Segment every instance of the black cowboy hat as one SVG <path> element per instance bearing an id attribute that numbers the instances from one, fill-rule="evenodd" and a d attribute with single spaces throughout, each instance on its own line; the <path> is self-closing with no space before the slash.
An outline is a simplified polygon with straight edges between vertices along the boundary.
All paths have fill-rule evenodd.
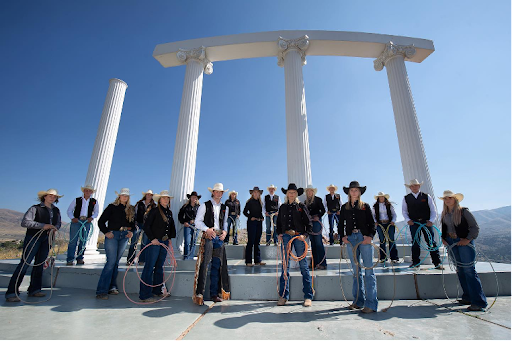
<path id="1" fill-rule="evenodd" d="M 197 195 L 199 194 L 195 191 L 191 192 L 191 194 L 187 194 L 187 198 L 190 199 L 191 196 L 196 196 L 199 200 L 201 197 L 201 195 Z"/>
<path id="2" fill-rule="evenodd" d="M 258 186 L 256 186 L 251 190 L 249 190 L 249 191 L 252 196 L 253 191 L 259 191 L 261 196 L 262 192 L 263 194 L 263 190 L 260 190 Z"/>
<path id="3" fill-rule="evenodd" d="M 296 188 L 298 187 L 294 184 L 296 183 L 290 183 L 287 189 L 282 188 L 282 192 L 285 194 L 286 194 L 288 190 L 296 190 L 299 196 L 303 194 L 304 193 L 304 189 L 302 188 Z"/>
<path id="4" fill-rule="evenodd" d="M 361 196 L 366 190 L 366 186 L 360 186 L 359 182 L 357 181 L 350 182 L 348 189 L 347 187 L 343 187 L 343 191 L 347 194 L 349 194 L 349 189 L 352 188 L 359 188 L 361 192 Z"/>

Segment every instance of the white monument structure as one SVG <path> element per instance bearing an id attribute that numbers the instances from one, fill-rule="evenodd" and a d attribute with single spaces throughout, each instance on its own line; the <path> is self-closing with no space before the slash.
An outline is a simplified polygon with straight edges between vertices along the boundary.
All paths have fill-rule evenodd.
<path id="1" fill-rule="evenodd" d="M 420 63 L 435 51 L 432 40 L 368 33 L 327 31 L 273 31 L 195 39 L 157 45 L 153 53 L 154 58 L 165 68 L 186 65 L 186 70 L 175 145 L 170 188 L 174 198 L 171 202 L 173 214 L 177 216 L 178 211 L 186 199 L 186 194 L 194 190 L 194 183 L 203 77 L 203 73 L 210 75 L 213 71 L 213 62 L 239 59 L 265 57 L 277 57 L 278 65 L 284 67 L 285 83 L 286 121 L 288 182 L 293 182 L 302 188 L 312 184 L 305 92 L 302 69 L 306 62 L 306 56 L 346 56 L 368 58 L 374 58 L 374 69 L 380 71 L 386 67 L 394 114 L 405 183 L 415 178 L 425 182 L 422 189 L 427 194 L 434 195 L 407 73 L 404 61 Z M 177 229 L 177 236 L 174 247 L 181 246 L 183 239 L 182 227 Z"/>

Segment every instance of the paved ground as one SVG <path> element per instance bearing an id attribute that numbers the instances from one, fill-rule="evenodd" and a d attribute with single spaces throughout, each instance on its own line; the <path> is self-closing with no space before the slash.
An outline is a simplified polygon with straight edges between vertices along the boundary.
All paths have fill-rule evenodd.
<path id="1" fill-rule="evenodd" d="M 402 339 L 511 339 L 511 297 L 500 297 L 489 313 L 462 313 L 455 310 L 461 308 L 445 300 L 431 300 L 427 301 L 413 300 L 395 302 L 387 312 L 380 312 L 369 316 L 347 310 L 345 302 L 313 301 L 313 308 L 303 308 L 300 302 L 290 302 L 286 307 L 277 307 L 274 301 L 231 301 L 200 307 L 193 304 L 190 298 L 174 298 L 149 306 L 141 306 L 130 303 L 123 294 L 113 296 L 107 301 L 95 300 L 93 290 L 57 289 L 50 301 L 39 305 L 3 302 L 0 306 L 1 339 L 175 339 L 181 337 L 185 339 Z M 380 301 L 380 309 L 387 307 L 390 301 Z M 5 294 L 5 289 L 0 289 L 0 295 Z"/>

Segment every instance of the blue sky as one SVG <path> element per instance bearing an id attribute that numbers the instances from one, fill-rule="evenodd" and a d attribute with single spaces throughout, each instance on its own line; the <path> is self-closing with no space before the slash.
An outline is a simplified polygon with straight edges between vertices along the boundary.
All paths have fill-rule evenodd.
<path id="1" fill-rule="evenodd" d="M 373 1 L 194 1 L 47 1 L 43 2 L 1 1 L 0 6 L 0 116 L 0 161 L 0 207 L 24 211 L 34 202 L 37 191 L 54 187 L 64 194 L 62 209 L 78 194 L 84 182 L 110 78 L 121 78 L 128 84 L 107 193 L 106 203 L 112 201 L 120 187 L 129 187 L 139 200 L 140 192 L 149 188 L 158 191 L 168 188 L 185 70 L 185 66 L 165 69 L 151 56 L 156 44 L 220 35 L 288 29 L 354 31 L 408 36 L 433 40 L 436 51 L 421 64 L 406 63 L 435 192 L 440 196 L 445 189 L 465 193 L 464 205 L 473 210 L 490 209 L 510 204 L 511 48 L 509 1 L 393 1 L 386 4 Z M 330 182 L 342 187 L 355 179 L 369 188 L 362 199 L 371 202 L 378 191 L 390 192 L 392 201 L 400 203 L 405 190 L 386 71 L 374 72 L 373 60 L 342 57 L 308 57 L 304 70 L 313 182 L 322 195 Z M 217 182 L 240 192 L 240 199 L 246 201 L 253 186 L 265 188 L 272 183 L 284 188 L 287 183 L 285 122 L 284 69 L 277 66 L 277 58 L 260 58 L 215 63 L 213 75 L 204 75 L 196 173 L 196 191 L 207 196 L 207 188 Z"/>

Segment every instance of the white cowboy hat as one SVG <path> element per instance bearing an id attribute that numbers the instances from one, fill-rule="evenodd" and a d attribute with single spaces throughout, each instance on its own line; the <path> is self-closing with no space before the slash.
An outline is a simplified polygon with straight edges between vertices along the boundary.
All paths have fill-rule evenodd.
<path id="1" fill-rule="evenodd" d="M 238 197 L 238 192 L 237 192 L 233 190 L 229 192 L 229 196 L 234 193 L 236 197 L 237 195 Z"/>
<path id="2" fill-rule="evenodd" d="M 81 187 L 81 191 L 84 192 L 85 188 L 86 189 L 92 190 L 93 194 L 96 190 L 90 185 L 86 185 L 83 187 Z"/>
<path id="3" fill-rule="evenodd" d="M 329 188 L 333 187 L 334 188 L 336 189 L 334 190 L 335 192 L 338 190 L 338 186 L 332 185 L 334 184 L 330 184 L 330 185 L 326 187 L 327 191 L 329 191 Z"/>
<path id="4" fill-rule="evenodd" d="M 59 198 L 63 197 L 63 195 L 59 195 L 56 189 L 49 189 L 46 191 L 39 191 L 37 195 L 40 200 L 43 196 L 48 195 L 54 195 L 58 197 Z"/>
<path id="5" fill-rule="evenodd" d="M 153 191 L 150 189 L 145 192 L 142 192 L 142 193 L 145 197 L 146 194 L 150 194 L 154 195 Z"/>
<path id="6" fill-rule="evenodd" d="M 416 179 L 412 179 L 414 180 L 411 180 L 409 184 L 404 184 L 405 186 L 410 188 L 410 186 L 415 185 L 421 185 L 419 186 L 423 185 L 424 182 L 421 182 L 421 183 Z"/>
<path id="7" fill-rule="evenodd" d="M 315 196 L 317 192 L 317 188 L 313 188 L 311 185 L 307 187 L 303 190 L 307 193 L 308 190 L 313 190 Z"/>
<path id="8" fill-rule="evenodd" d="M 374 196 L 375 200 L 379 199 L 377 198 L 382 196 L 389 200 L 389 196 L 390 198 L 389 194 L 387 194 L 383 192 L 378 192 L 377 195 Z"/>
<path id="9" fill-rule="evenodd" d="M 454 198 L 459 202 L 460 202 L 464 199 L 464 195 L 461 193 L 454 193 L 450 190 L 445 190 L 442 197 L 439 197 L 439 199 L 444 200 L 444 198 L 448 197 L 452 197 Z"/>
<path id="10" fill-rule="evenodd" d="M 120 192 L 118 193 L 116 190 L 115 192 L 117 196 L 124 195 L 130 196 L 130 193 L 129 188 L 121 188 Z"/>
<path id="11" fill-rule="evenodd" d="M 154 194 L 154 200 L 158 202 L 158 200 L 162 197 L 170 197 L 168 198 L 173 199 L 174 197 L 170 195 L 168 190 L 163 190 L 158 194 Z"/>
<path id="12" fill-rule="evenodd" d="M 271 188 L 275 190 L 277 190 L 277 187 L 276 186 L 272 184 L 273 185 L 268 186 L 267 189 L 269 192 Z"/>
<path id="13" fill-rule="evenodd" d="M 215 191 L 219 191 L 224 192 L 228 191 L 228 189 L 224 190 L 223 188 L 223 184 L 221 183 L 216 183 L 213 188 L 208 187 L 208 189 L 212 194 L 214 190 Z"/>

